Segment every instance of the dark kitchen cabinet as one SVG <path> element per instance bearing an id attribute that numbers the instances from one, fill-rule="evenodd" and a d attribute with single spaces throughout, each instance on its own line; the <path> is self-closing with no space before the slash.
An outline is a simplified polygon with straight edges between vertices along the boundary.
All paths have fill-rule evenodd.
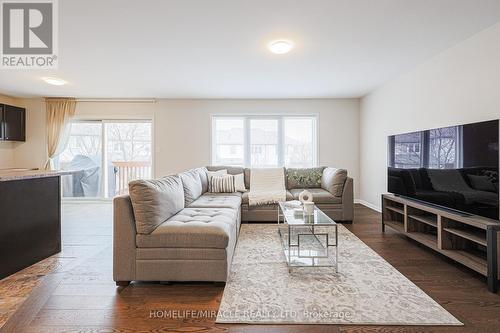
<path id="1" fill-rule="evenodd" d="M 61 251 L 61 234 L 60 175 L 38 178 L 7 180 L 0 180 L 0 280 L 5 277 Z"/>
<path id="2" fill-rule="evenodd" d="M 26 110 L 23 108 L 8 105 L 2 104 L 4 105 L 0 105 L 0 118 L 1 122 L 0 131 L 0 140 L 7 141 L 25 141 L 26 139 L 25 132 L 26 134 Z"/>

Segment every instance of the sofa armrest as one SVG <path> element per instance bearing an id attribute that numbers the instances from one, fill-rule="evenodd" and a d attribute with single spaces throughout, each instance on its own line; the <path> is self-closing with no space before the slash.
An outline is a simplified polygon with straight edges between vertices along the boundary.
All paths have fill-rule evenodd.
<path id="1" fill-rule="evenodd" d="M 353 179 L 349 177 L 347 177 L 344 186 L 342 196 L 342 202 L 343 220 L 346 221 L 353 221 L 354 217 L 354 202 L 353 183 Z"/>
<path id="2" fill-rule="evenodd" d="M 125 195 L 126 196 L 119 196 L 114 198 L 113 203 L 113 231 L 113 277 L 115 281 L 133 281 L 135 278 L 136 256 L 136 228 L 132 205 L 129 196 Z"/>

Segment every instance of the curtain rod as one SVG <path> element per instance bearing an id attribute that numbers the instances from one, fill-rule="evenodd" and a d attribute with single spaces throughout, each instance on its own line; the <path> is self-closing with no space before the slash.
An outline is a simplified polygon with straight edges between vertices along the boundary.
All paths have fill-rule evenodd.
<path id="1" fill-rule="evenodd" d="M 76 102 L 93 102 L 114 103 L 157 103 L 156 99 L 123 99 L 117 98 L 113 99 L 103 98 L 78 98 L 77 97 Z"/>

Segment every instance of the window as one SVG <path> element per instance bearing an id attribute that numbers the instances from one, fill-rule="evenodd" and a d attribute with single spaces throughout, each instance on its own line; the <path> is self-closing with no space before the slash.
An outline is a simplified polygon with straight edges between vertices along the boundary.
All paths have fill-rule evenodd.
<path id="1" fill-rule="evenodd" d="M 443 169 L 458 168 L 462 163 L 460 159 L 461 155 L 460 149 L 463 126 L 454 126 L 443 128 L 430 130 L 419 132 L 397 135 L 390 137 L 390 157 L 390 165 L 399 168 L 418 168 L 422 167 L 434 169 Z"/>
<path id="2" fill-rule="evenodd" d="M 215 164 L 228 165 L 244 165 L 244 118 L 221 118 L 219 119 L 214 119 L 213 124 L 214 142 L 215 142 L 213 154 L 213 159 L 218 162 Z"/>
<path id="3" fill-rule="evenodd" d="M 228 165 L 254 167 L 272 167 L 277 166 L 300 167 L 311 167 L 317 165 L 317 135 L 316 126 L 317 120 L 315 116 L 212 116 L 212 165 Z"/>
<path id="4" fill-rule="evenodd" d="M 284 118 L 284 163 L 286 166 L 301 167 L 308 167 L 317 165 L 316 156 L 316 141 L 315 118 Z"/>
<path id="5" fill-rule="evenodd" d="M 278 128 L 278 119 L 250 119 L 250 135 L 251 157 L 250 166 L 267 167 L 277 166 L 280 165 L 279 160 L 278 146 L 279 144 L 278 135 L 279 137 Z"/>
<path id="6" fill-rule="evenodd" d="M 397 168 L 417 168 L 421 166 L 422 162 L 422 156 L 420 152 L 421 150 L 422 138 L 421 133 L 408 133 L 410 134 L 397 135 L 394 140 L 395 140 L 394 145 L 394 166 Z"/>
<path id="7" fill-rule="evenodd" d="M 128 193 L 128 182 L 134 179 L 152 178 L 151 166 L 152 154 L 152 127 L 150 121 L 102 121 L 76 121 L 71 124 L 67 144 L 57 161 L 59 169 L 65 170 L 69 173 L 62 178 L 63 197 L 111 198 L 117 195 Z"/>
<path id="8" fill-rule="evenodd" d="M 82 197 L 95 198 L 103 196 L 103 189 L 101 182 L 102 156 L 103 149 L 102 144 L 102 123 L 97 121 L 80 121 L 71 123 L 67 144 L 65 149 L 59 156 L 56 162 L 56 168 L 71 172 L 61 178 L 63 193 L 63 197 Z"/>
<path id="9" fill-rule="evenodd" d="M 429 168 L 438 169 L 446 169 L 458 167 L 457 162 L 457 140 L 459 136 L 459 126 L 454 126 L 445 128 L 435 129 L 429 131 L 430 142 L 429 157 Z"/>

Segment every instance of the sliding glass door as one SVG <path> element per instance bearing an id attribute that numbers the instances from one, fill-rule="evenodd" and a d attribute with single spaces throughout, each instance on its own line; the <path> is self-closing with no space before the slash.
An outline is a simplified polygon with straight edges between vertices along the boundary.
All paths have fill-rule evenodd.
<path id="1" fill-rule="evenodd" d="M 152 177 L 152 138 L 151 122 L 104 122 L 105 130 L 106 152 L 107 161 L 113 168 L 114 174 L 109 176 L 114 178 L 114 182 L 107 182 L 108 186 L 106 192 L 111 196 L 119 195 L 128 193 L 128 182 L 135 179 L 148 179 Z"/>
<path id="2" fill-rule="evenodd" d="M 135 179 L 146 179 L 152 177 L 152 126 L 151 121 L 116 121 L 100 120 L 98 121 L 76 121 L 71 124 L 66 146 L 58 159 L 58 168 L 67 171 L 68 174 L 62 177 L 63 197 L 70 198 L 113 198 L 114 196 L 128 193 L 128 182 Z"/>
<path id="3" fill-rule="evenodd" d="M 66 146 L 63 152 L 59 155 L 57 168 L 70 173 L 62 177 L 62 191 L 63 197 L 75 197 L 96 198 L 103 197 L 102 184 L 102 145 L 103 141 L 102 132 L 102 123 L 97 121 L 80 121 L 71 123 Z"/>

